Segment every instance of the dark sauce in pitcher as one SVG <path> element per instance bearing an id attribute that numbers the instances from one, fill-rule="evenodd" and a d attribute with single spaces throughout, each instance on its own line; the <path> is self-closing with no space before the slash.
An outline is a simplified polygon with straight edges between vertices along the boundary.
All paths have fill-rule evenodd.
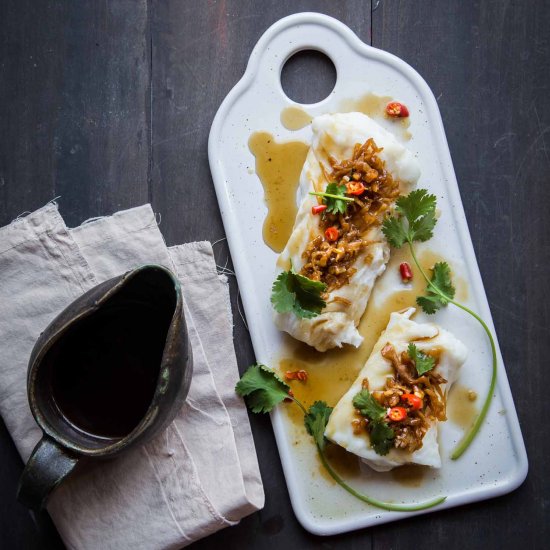
<path id="1" fill-rule="evenodd" d="M 157 384 L 162 357 L 171 316 L 165 309 L 135 303 L 107 307 L 82 320 L 67 332 L 57 346 L 50 379 L 53 398 L 60 413 L 78 430 L 97 437 L 110 439 L 125 437 L 140 423 L 150 406 Z"/>

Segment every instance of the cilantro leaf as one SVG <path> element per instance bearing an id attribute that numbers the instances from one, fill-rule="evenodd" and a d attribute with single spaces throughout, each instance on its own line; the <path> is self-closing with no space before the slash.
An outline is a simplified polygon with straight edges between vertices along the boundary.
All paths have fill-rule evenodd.
<path id="1" fill-rule="evenodd" d="M 376 453 L 383 456 L 387 454 L 392 447 L 395 434 L 393 430 L 388 425 L 388 424 L 382 421 L 377 421 L 372 423 L 372 428 L 370 432 L 370 438 L 371 444 Z"/>
<path id="2" fill-rule="evenodd" d="M 434 228 L 437 221 L 435 217 L 436 201 L 436 197 L 428 192 L 424 189 L 413 190 L 409 195 L 399 197 L 396 202 L 396 207 L 397 217 L 389 217 L 384 220 L 382 229 L 391 246 L 399 249 L 407 240 L 410 244 L 414 241 L 424 241 L 428 240 L 432 237 Z"/>
<path id="3" fill-rule="evenodd" d="M 296 296 L 295 311 L 298 316 L 308 318 L 316 316 L 321 313 L 322 309 L 326 306 L 326 302 L 322 299 L 321 294 L 326 291 L 326 284 L 318 281 L 314 281 L 306 277 L 299 274 L 294 274 L 294 291 Z"/>
<path id="4" fill-rule="evenodd" d="M 449 265 L 445 262 L 439 262 L 434 265 L 432 272 L 432 283 L 443 293 L 450 299 L 453 299 L 455 295 L 455 289 L 452 283 L 451 275 L 451 271 Z"/>
<path id="5" fill-rule="evenodd" d="M 415 344 L 410 343 L 408 347 L 408 354 L 411 360 L 413 361 L 418 374 L 420 376 L 429 371 L 435 367 L 435 359 L 432 357 L 422 352 L 417 348 Z"/>
<path id="6" fill-rule="evenodd" d="M 438 310 L 445 305 L 441 301 L 439 295 L 430 295 L 426 296 L 420 296 L 416 298 L 416 302 L 422 309 L 425 313 L 430 315 L 436 313 L 437 309 Z"/>
<path id="7" fill-rule="evenodd" d="M 370 421 L 370 441 L 373 448 L 377 454 L 386 455 L 389 451 L 393 444 L 392 442 L 395 436 L 394 432 L 384 420 L 387 411 L 384 407 L 380 405 L 368 390 L 364 389 L 353 397 L 353 406 L 364 416 L 368 417 Z"/>
<path id="8" fill-rule="evenodd" d="M 407 234 L 400 219 L 396 217 L 387 217 L 383 223 L 382 230 L 388 241 L 390 245 L 395 248 L 401 248 L 407 239 Z"/>
<path id="9" fill-rule="evenodd" d="M 323 203 L 327 205 L 327 212 L 330 213 L 339 214 L 337 213 L 345 214 L 347 207 L 346 201 L 341 199 L 336 199 L 332 197 L 326 197 L 326 195 L 323 199 Z M 339 185 L 336 183 L 329 183 L 325 189 L 325 193 L 341 197 L 345 197 L 346 187 L 345 185 Z"/>
<path id="10" fill-rule="evenodd" d="M 353 405 L 362 415 L 367 417 L 373 421 L 378 421 L 383 419 L 386 414 L 386 409 L 380 405 L 368 390 L 363 389 L 353 397 Z"/>
<path id="11" fill-rule="evenodd" d="M 423 311 L 428 314 L 432 314 L 449 303 L 455 296 L 455 289 L 452 283 L 450 267 L 446 262 L 437 262 L 432 269 L 432 276 L 429 284 L 426 290 L 426 295 L 417 298 L 417 304 L 422 307 Z"/>
<path id="12" fill-rule="evenodd" d="M 289 386 L 278 377 L 274 371 L 262 364 L 255 364 L 248 368 L 236 385 L 235 390 L 238 395 L 246 398 L 247 405 L 253 413 L 261 413 L 269 412 L 278 404 L 288 397 Z"/>
<path id="13" fill-rule="evenodd" d="M 272 287 L 271 302 L 275 310 L 280 313 L 294 312 L 299 318 L 312 318 L 320 314 L 326 303 L 320 295 L 326 290 L 326 284 L 312 280 L 302 275 L 296 273 L 291 269 L 278 275 Z"/>
<path id="14" fill-rule="evenodd" d="M 324 432 L 333 409 L 327 405 L 325 401 L 316 401 L 310 408 L 304 418 L 305 427 L 309 435 L 311 435 L 319 449 L 322 450 L 325 444 Z"/>
<path id="15" fill-rule="evenodd" d="M 295 294 L 288 289 L 292 286 L 289 280 L 292 276 L 292 271 L 279 273 L 279 275 L 272 285 L 271 301 L 275 310 L 280 313 L 284 313 L 293 311 L 296 300 Z"/>
<path id="16" fill-rule="evenodd" d="M 417 189 L 412 191 L 409 195 L 399 197 L 396 202 L 397 210 L 406 217 L 409 222 L 412 223 L 422 217 L 431 213 L 435 213 L 436 199 L 434 195 L 428 193 L 426 189 Z"/>
<path id="17" fill-rule="evenodd" d="M 333 182 L 328 184 L 324 192 L 310 192 L 311 195 L 323 197 L 323 203 L 327 206 L 326 213 L 345 214 L 348 202 L 354 202 L 354 198 L 348 197 L 345 196 L 346 190 L 346 184 L 339 185 Z"/>
<path id="18" fill-rule="evenodd" d="M 409 224 L 409 229 L 412 233 L 412 240 L 424 242 L 430 239 L 433 235 L 433 230 L 437 221 L 435 217 L 435 202 L 434 204 L 434 210 L 428 213 Z"/>

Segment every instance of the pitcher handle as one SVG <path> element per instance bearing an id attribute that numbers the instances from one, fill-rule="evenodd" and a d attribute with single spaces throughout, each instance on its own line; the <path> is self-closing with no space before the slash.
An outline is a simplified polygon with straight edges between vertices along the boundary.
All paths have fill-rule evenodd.
<path id="1" fill-rule="evenodd" d="M 22 473 L 17 491 L 17 499 L 25 506 L 35 511 L 43 509 L 50 494 L 76 466 L 78 459 L 48 436 L 45 433 L 34 449 Z"/>

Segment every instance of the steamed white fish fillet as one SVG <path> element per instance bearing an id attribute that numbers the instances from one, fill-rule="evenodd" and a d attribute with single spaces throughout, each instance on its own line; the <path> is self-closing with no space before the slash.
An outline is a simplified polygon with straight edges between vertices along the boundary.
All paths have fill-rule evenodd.
<path id="1" fill-rule="evenodd" d="M 386 456 L 378 455 L 371 446 L 368 431 L 358 435 L 354 434 L 352 422 L 355 417 L 355 409 L 352 402 L 355 395 L 361 391 L 363 379 L 368 378 L 370 392 L 384 388 L 387 378 L 395 375 L 392 363 L 381 355 L 382 348 L 388 343 L 394 346 L 399 355 L 405 350 L 412 341 L 420 351 L 428 352 L 434 349 L 439 350 L 440 354 L 436 370 L 448 383 L 440 385 L 446 397 L 447 393 L 457 378 L 459 369 L 466 359 L 467 351 L 465 346 L 451 333 L 432 323 L 418 323 L 409 319 L 415 311 L 414 307 L 404 311 L 392 313 L 387 327 L 376 343 L 370 356 L 354 383 L 334 408 L 326 428 L 325 435 L 328 439 L 360 457 L 367 465 L 377 471 L 386 471 L 405 464 L 416 464 L 439 468 L 441 464 L 438 440 L 438 421 L 434 419 L 424 437 L 422 447 L 416 451 L 411 453 L 401 449 L 392 448 Z"/>
<path id="2" fill-rule="evenodd" d="M 312 143 L 301 174 L 298 195 L 300 206 L 291 236 L 277 263 L 279 271 L 288 270 L 291 264 L 298 273 L 304 264 L 302 254 L 311 240 L 321 233 L 320 216 L 311 214 L 311 207 L 318 204 L 317 198 L 308 193 L 312 191 L 323 192 L 328 183 L 324 175 L 322 165 L 328 174 L 332 172 L 329 156 L 341 161 L 352 157 L 354 145 L 364 143 L 372 137 L 377 146 L 384 149 L 377 155 L 386 163 L 386 168 L 400 184 L 400 194 L 406 194 L 416 183 L 420 174 L 418 162 L 408 150 L 396 140 L 394 136 L 363 113 L 345 113 L 319 116 L 313 120 L 312 127 L 313 132 Z M 326 307 L 321 314 L 311 319 L 300 319 L 293 313 L 275 313 L 274 319 L 277 327 L 322 352 L 347 343 L 358 347 L 363 340 L 356 327 L 366 308 L 376 278 L 383 273 L 389 259 L 390 249 L 380 227 L 376 225 L 362 238 L 374 242 L 361 253 L 353 266 L 357 271 L 347 284 L 329 294 Z M 333 301 L 335 297 L 345 298 L 345 302 Z M 367 263 L 367 257 L 373 258 Z"/>

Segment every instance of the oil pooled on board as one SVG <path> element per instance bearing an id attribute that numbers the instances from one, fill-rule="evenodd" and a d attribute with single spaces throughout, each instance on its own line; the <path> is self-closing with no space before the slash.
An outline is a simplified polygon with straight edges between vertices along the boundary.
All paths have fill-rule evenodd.
<path id="1" fill-rule="evenodd" d="M 466 430 L 471 427 L 479 412 L 477 405 L 477 395 L 471 389 L 459 384 L 454 384 L 449 393 L 447 407 L 447 414 L 448 420 Z"/>
<path id="2" fill-rule="evenodd" d="M 79 430 L 98 437 L 110 439 L 123 437 L 129 434 L 143 418 L 151 403 L 157 384 L 166 336 L 171 316 L 170 312 L 136 305 L 132 306 L 106 308 L 86 318 L 70 329 L 56 345 L 52 361 L 51 386 L 54 400 L 62 415 Z"/>
<path id="3" fill-rule="evenodd" d="M 299 130 L 312 123 L 312 116 L 302 109 L 294 106 L 290 106 L 282 110 L 280 117 L 281 122 L 284 127 L 289 130 L 294 131 Z"/>
<path id="4" fill-rule="evenodd" d="M 394 101 L 394 98 L 387 96 L 379 96 L 373 93 L 369 93 L 357 99 L 345 99 L 340 103 L 338 112 L 361 112 L 372 118 L 397 137 L 405 141 L 410 140 L 412 136 L 409 130 L 410 122 L 410 117 L 400 118 L 395 118 L 387 116 L 385 110 L 386 106 L 390 101 Z"/>
<path id="5" fill-rule="evenodd" d="M 404 486 L 411 487 L 419 487 L 430 470 L 429 467 L 410 464 L 395 468 L 389 472 L 392 480 Z"/>
<path id="6" fill-rule="evenodd" d="M 277 143 L 272 135 L 266 132 L 256 132 L 250 137 L 248 145 L 255 158 L 255 171 L 261 182 L 264 190 L 264 196 L 268 211 L 263 227 L 263 239 L 266 245 L 276 252 L 281 252 L 286 244 L 291 234 L 297 212 L 296 195 L 301 171 L 306 158 L 309 146 L 301 141 L 293 141 Z"/>

